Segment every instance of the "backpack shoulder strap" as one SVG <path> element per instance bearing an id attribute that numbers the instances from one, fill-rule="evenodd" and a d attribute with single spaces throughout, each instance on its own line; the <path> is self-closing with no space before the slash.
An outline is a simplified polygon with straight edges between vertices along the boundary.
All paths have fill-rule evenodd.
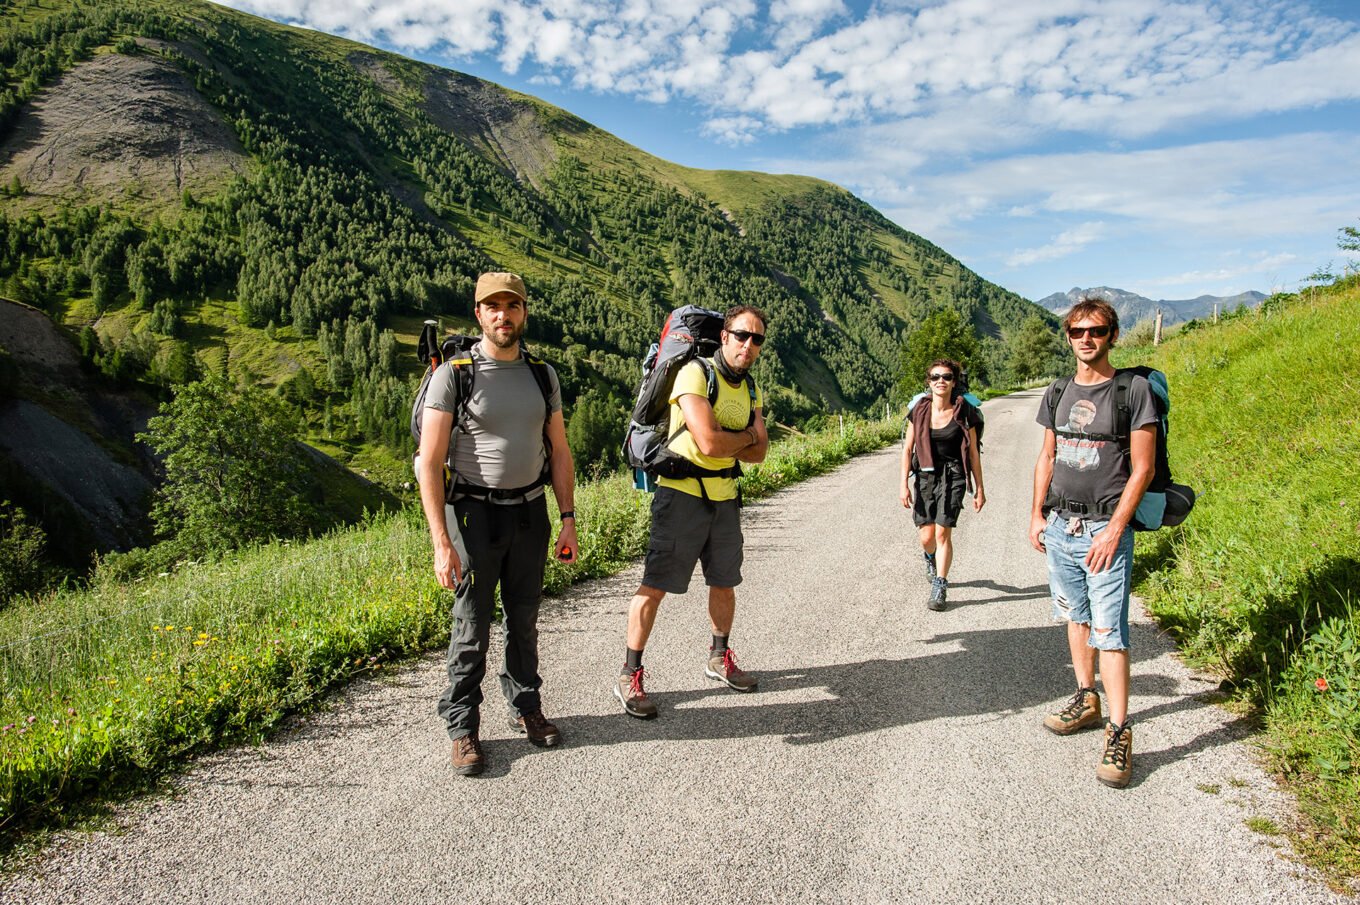
<path id="1" fill-rule="evenodd" d="M 549 370 L 550 366 L 543 360 L 535 357 L 528 352 L 527 348 L 522 348 L 522 352 L 537 383 L 544 398 L 545 410 L 545 421 L 550 419 L 552 414 L 552 405 L 551 400 L 553 389 Z"/>
<path id="2" fill-rule="evenodd" d="M 1058 412 L 1062 397 L 1075 375 L 1068 375 L 1054 380 L 1049 393 L 1048 407 L 1051 424 L 1055 432 L 1058 424 Z"/>
<path id="3" fill-rule="evenodd" d="M 1115 376 L 1116 412 L 1115 432 L 1121 450 L 1127 457 L 1130 447 L 1131 421 L 1131 407 L 1129 400 L 1133 378 L 1137 376 L 1133 370 L 1118 369 Z"/>

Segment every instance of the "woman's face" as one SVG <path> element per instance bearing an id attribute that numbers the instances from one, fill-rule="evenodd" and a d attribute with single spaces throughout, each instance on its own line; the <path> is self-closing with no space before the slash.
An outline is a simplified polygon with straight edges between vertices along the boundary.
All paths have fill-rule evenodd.
<path id="1" fill-rule="evenodd" d="M 934 365 L 927 373 L 927 388 L 933 395 L 947 397 L 952 394 L 956 378 L 951 368 L 940 365 Z"/>

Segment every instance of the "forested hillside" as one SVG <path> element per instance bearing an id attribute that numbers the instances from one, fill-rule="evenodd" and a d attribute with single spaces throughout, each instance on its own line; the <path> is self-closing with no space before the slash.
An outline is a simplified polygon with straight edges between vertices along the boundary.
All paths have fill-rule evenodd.
<path id="1" fill-rule="evenodd" d="M 467 328 L 474 276 L 488 267 L 523 272 L 531 292 L 530 339 L 559 367 L 584 460 L 610 464 L 637 373 L 637 361 L 669 308 L 689 302 L 720 309 L 738 302 L 759 303 L 772 315 L 771 341 L 759 365 L 774 418 L 791 425 L 834 409 L 866 410 L 891 396 L 904 339 L 929 313 L 946 307 L 959 312 L 984 341 L 974 377 L 1005 377 L 1010 330 L 1049 313 L 973 274 L 940 248 L 897 227 L 846 191 L 810 178 L 687 169 L 653 157 L 559 109 L 480 80 L 310 31 L 289 28 L 205 3 L 161 0 L 0 0 L 0 294 L 34 306 L 73 331 L 87 363 L 112 380 L 161 392 L 212 372 L 273 388 L 292 405 L 309 441 L 353 464 L 396 475 L 404 448 L 419 321 L 438 317 L 446 328 Z"/>

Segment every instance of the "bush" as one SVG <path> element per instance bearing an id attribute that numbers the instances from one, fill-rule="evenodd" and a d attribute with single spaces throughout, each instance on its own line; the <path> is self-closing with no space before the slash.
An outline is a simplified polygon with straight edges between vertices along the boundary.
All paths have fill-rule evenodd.
<path id="1" fill-rule="evenodd" d="M 23 510 L 6 500 L 0 502 L 0 607 L 14 596 L 40 589 L 46 583 L 47 571 L 43 556 L 46 545 L 46 536 L 40 527 L 29 523 Z"/>
<path id="2" fill-rule="evenodd" d="M 138 437 L 165 457 L 165 481 L 157 493 L 151 515 L 160 536 L 172 539 L 184 555 L 194 558 L 206 553 L 237 548 L 256 541 L 302 534 L 313 519 L 313 512 L 299 499 L 297 487 L 304 465 L 296 440 L 297 426 L 285 402 L 257 387 L 235 389 L 219 376 L 184 385 Z"/>

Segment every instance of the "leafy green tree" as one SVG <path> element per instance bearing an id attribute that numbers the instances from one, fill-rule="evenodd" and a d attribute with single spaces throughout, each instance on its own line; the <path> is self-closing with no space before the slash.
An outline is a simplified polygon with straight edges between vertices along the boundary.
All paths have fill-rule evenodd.
<path id="1" fill-rule="evenodd" d="M 157 493 L 151 515 L 159 534 L 177 544 L 186 554 L 230 549 L 273 537 L 295 535 L 304 532 L 313 513 L 299 498 L 295 485 L 304 467 L 296 440 L 297 428 L 285 402 L 257 387 L 234 388 L 220 376 L 182 386 L 138 438 L 164 457 L 165 481 Z"/>
<path id="2" fill-rule="evenodd" d="M 607 472 L 621 461 L 621 447 L 625 424 L 623 412 L 613 399 L 591 388 L 580 396 L 571 412 L 567 427 L 568 441 L 576 462 Z"/>
<path id="3" fill-rule="evenodd" d="M 1012 374 L 1019 382 L 1027 382 L 1051 372 L 1055 364 L 1054 360 L 1063 350 L 1057 335 L 1039 315 L 1033 315 L 1025 319 L 1018 329 L 1008 337 L 1007 363 Z"/>
<path id="4" fill-rule="evenodd" d="M 0 606 L 17 594 L 39 589 L 45 583 L 46 570 L 42 557 L 46 544 L 46 536 L 40 527 L 29 523 L 23 510 L 6 500 L 0 500 Z"/>
<path id="5" fill-rule="evenodd" d="M 942 307 L 926 317 L 918 328 L 909 333 L 901 351 L 898 390 L 900 398 L 908 399 L 923 388 L 925 371 L 932 360 L 946 358 L 958 361 L 971 376 L 982 377 L 978 372 L 982 364 L 979 343 L 971 324 L 966 322 L 954 307 Z"/>

